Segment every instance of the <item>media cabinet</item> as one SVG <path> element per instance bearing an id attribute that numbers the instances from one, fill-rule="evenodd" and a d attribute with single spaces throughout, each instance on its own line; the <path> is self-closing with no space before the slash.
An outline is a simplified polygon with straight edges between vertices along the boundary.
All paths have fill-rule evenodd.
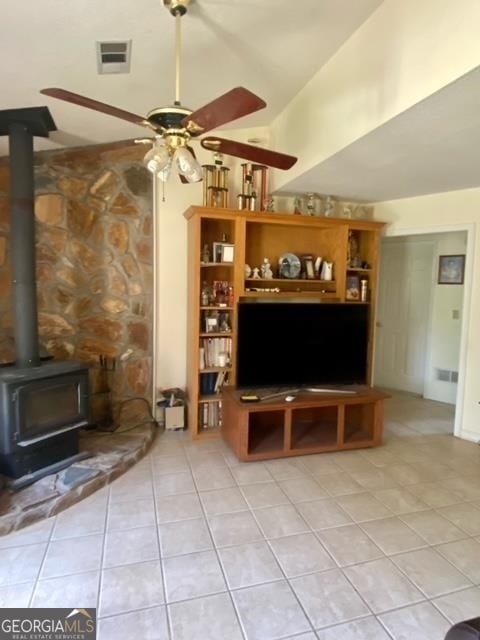
<path id="1" fill-rule="evenodd" d="M 364 305 L 368 310 L 368 363 L 367 382 L 371 384 L 372 356 L 374 335 L 380 237 L 384 223 L 378 221 L 247 211 L 214 207 L 192 206 L 184 214 L 187 221 L 188 241 L 187 387 L 188 399 L 188 427 L 193 438 L 206 439 L 224 436 L 235 444 L 237 440 L 229 430 L 238 428 L 245 444 L 235 450 L 247 460 L 296 453 L 376 445 L 380 440 L 382 395 L 367 388 L 353 399 L 344 397 L 298 398 L 290 405 L 282 401 L 245 405 L 236 403 L 234 387 L 237 383 L 238 313 L 240 301 L 257 301 L 268 298 L 288 302 L 297 301 L 332 302 L 347 305 Z M 285 254 L 294 254 L 302 259 L 309 258 L 315 263 L 316 257 L 333 264 L 333 279 L 312 278 L 305 268 L 297 277 L 280 277 L 278 260 Z M 267 256 L 274 272 L 272 279 L 254 279 L 250 268 L 259 268 Z M 305 436 L 300 437 L 302 425 L 309 421 L 311 425 L 324 424 L 323 430 L 310 429 L 310 441 L 304 445 Z M 356 435 L 350 434 L 359 415 L 363 430 Z M 255 439 L 262 430 L 271 436 L 254 447 Z M 360 296 L 360 280 L 367 289 L 366 300 Z M 211 295 L 203 295 L 206 288 Z M 239 418 L 244 421 L 239 428 Z"/>
<path id="2" fill-rule="evenodd" d="M 294 397 L 290 402 L 285 400 L 288 393 L 256 402 L 242 402 L 240 397 L 244 391 L 229 387 L 223 390 L 223 425 L 222 429 L 223 437 L 241 461 L 252 461 L 325 452 L 370 447 L 381 444 L 383 429 L 383 402 L 389 395 L 370 387 L 349 387 L 355 392 L 350 394 L 338 393 L 333 389 L 331 393 L 291 392 Z"/>

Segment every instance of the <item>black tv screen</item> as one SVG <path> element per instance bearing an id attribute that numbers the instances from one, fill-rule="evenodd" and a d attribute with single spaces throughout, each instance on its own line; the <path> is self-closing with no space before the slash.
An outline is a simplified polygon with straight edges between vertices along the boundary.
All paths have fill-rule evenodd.
<path id="1" fill-rule="evenodd" d="M 239 302 L 237 353 L 237 387 L 344 385 L 367 383 L 368 313 L 368 305 L 332 303 L 259 301 Z"/>

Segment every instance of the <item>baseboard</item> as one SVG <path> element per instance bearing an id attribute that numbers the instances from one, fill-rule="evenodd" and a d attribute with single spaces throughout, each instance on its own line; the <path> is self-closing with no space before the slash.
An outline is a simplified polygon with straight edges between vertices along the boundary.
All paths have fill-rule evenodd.
<path id="1" fill-rule="evenodd" d="M 480 433 L 471 431 L 464 429 L 462 429 L 458 434 L 454 434 L 458 437 L 475 443 L 480 443 Z"/>

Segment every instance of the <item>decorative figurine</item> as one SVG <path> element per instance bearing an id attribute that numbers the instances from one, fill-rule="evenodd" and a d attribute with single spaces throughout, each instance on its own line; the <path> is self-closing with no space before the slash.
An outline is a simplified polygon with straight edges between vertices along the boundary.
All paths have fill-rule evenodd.
<path id="1" fill-rule="evenodd" d="M 250 278 L 250 277 L 252 273 L 252 269 L 249 264 L 245 264 L 244 269 L 245 278 Z"/>
<path id="2" fill-rule="evenodd" d="M 321 279 L 327 281 L 331 281 L 333 277 L 333 263 L 324 261 L 322 265 L 321 274 Z"/>
<path id="3" fill-rule="evenodd" d="M 327 217 L 333 217 L 335 212 L 335 203 L 334 199 L 330 196 L 329 195 L 326 199 L 325 205 L 324 216 Z"/>
<path id="4" fill-rule="evenodd" d="M 294 211 L 293 213 L 297 215 L 301 215 L 303 213 L 302 208 L 302 201 L 300 197 L 296 197 L 294 200 L 293 207 L 294 207 Z"/>
<path id="5" fill-rule="evenodd" d="M 273 272 L 271 268 L 271 265 L 268 258 L 264 258 L 263 263 L 261 267 L 261 277 L 264 279 L 273 279 Z"/>
<path id="6" fill-rule="evenodd" d="M 306 206 L 308 215 L 313 216 L 314 216 L 316 212 L 316 208 L 315 195 L 314 193 L 308 193 L 307 196 L 307 204 Z"/>
<path id="7" fill-rule="evenodd" d="M 268 212 L 274 212 L 275 210 L 275 202 L 273 197 L 271 196 L 270 196 L 266 199 L 266 203 L 265 210 Z"/>
<path id="8" fill-rule="evenodd" d="M 252 279 L 260 279 L 260 271 L 258 267 L 254 267 L 253 270 Z"/>

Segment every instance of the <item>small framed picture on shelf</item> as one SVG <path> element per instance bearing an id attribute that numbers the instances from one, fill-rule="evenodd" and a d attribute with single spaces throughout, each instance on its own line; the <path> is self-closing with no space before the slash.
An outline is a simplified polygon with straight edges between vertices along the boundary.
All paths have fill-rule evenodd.
<path id="1" fill-rule="evenodd" d="M 346 299 L 349 300 L 360 301 L 360 279 L 358 275 L 349 275 L 346 279 Z"/>
<path id="2" fill-rule="evenodd" d="M 218 315 L 216 314 L 205 315 L 205 332 L 208 333 L 214 333 L 218 331 Z"/>
<path id="3" fill-rule="evenodd" d="M 214 261 L 218 263 L 233 263 L 234 259 L 234 245 L 229 243 L 219 242 L 213 242 L 213 251 Z"/>
<path id="4" fill-rule="evenodd" d="M 464 280 L 465 259 L 465 255 L 441 255 L 439 258 L 438 284 L 463 284 Z"/>
<path id="5" fill-rule="evenodd" d="M 313 255 L 303 255 L 302 258 L 303 271 L 306 279 L 315 279 L 315 268 L 313 259 Z"/>

